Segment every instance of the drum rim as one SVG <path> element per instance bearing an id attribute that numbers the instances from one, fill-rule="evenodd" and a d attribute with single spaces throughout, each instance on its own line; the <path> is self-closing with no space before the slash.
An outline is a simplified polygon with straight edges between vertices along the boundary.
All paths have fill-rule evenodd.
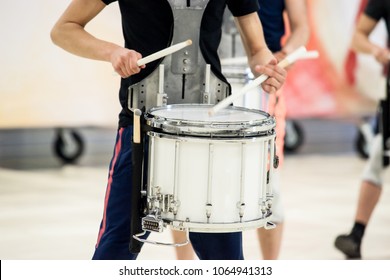
<path id="1" fill-rule="evenodd" d="M 148 131 L 147 135 L 152 138 L 158 138 L 158 139 L 162 138 L 170 140 L 186 142 L 190 142 L 195 143 L 193 142 L 206 143 L 219 143 L 217 144 L 224 143 L 228 144 L 231 143 L 256 143 L 269 141 L 275 139 L 276 134 L 274 130 L 270 133 L 266 132 L 262 134 L 254 135 L 230 135 L 232 134 L 219 135 L 203 134 L 205 135 L 184 134 L 180 135 L 162 132 L 152 131 Z"/>
<path id="2" fill-rule="evenodd" d="M 274 134 L 274 129 L 276 125 L 275 118 L 266 112 L 259 110 L 236 106 L 231 106 L 228 108 L 244 112 L 249 112 L 258 114 L 266 118 L 243 122 L 245 121 L 202 121 L 186 120 L 175 118 L 168 118 L 154 115 L 153 112 L 164 109 L 167 110 L 174 108 L 193 108 L 197 107 L 210 108 L 214 106 L 209 104 L 172 104 L 162 107 L 153 107 L 145 114 L 146 124 L 152 128 L 156 128 L 164 132 L 177 135 L 204 136 L 229 137 L 232 136 L 238 137 L 257 136 L 267 134 Z"/>

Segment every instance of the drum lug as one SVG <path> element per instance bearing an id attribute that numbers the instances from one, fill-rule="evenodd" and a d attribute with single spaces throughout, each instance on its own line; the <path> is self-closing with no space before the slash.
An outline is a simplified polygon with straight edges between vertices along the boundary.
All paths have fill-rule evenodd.
<path id="1" fill-rule="evenodd" d="M 265 229 L 268 230 L 273 229 L 277 226 L 273 223 L 268 221 L 264 226 Z"/>
<path id="2" fill-rule="evenodd" d="M 270 196 L 269 196 L 266 202 L 266 205 L 267 209 L 271 209 L 272 207 L 272 198 L 274 197 Z"/>
<path id="3" fill-rule="evenodd" d="M 268 199 L 267 201 L 263 201 L 259 204 L 261 204 L 261 213 L 262 211 L 263 218 L 267 216 L 268 215 L 266 214 L 270 212 L 269 201 Z"/>
<path id="4" fill-rule="evenodd" d="M 277 169 L 279 165 L 279 157 L 276 155 L 275 154 L 274 161 L 273 165 L 275 169 Z"/>
<path id="5" fill-rule="evenodd" d="M 207 205 L 206 203 L 206 214 L 208 220 L 211 216 L 212 208 L 212 204 L 208 203 Z"/>
<path id="6" fill-rule="evenodd" d="M 149 211 L 158 211 L 166 213 L 169 212 L 173 213 L 175 215 L 177 214 L 178 208 L 180 205 L 180 201 L 174 199 L 174 195 L 170 194 L 163 194 L 160 192 L 161 188 L 157 186 L 153 188 L 153 192 L 151 196 L 148 199 L 148 207 Z"/>
<path id="7" fill-rule="evenodd" d="M 169 212 L 171 212 L 175 215 L 176 215 L 178 211 L 178 207 L 180 206 L 180 201 L 174 200 L 174 198 L 171 194 L 171 197 L 172 201 L 170 203 Z"/>
<path id="8" fill-rule="evenodd" d="M 156 211 L 156 209 L 160 209 L 160 202 L 162 199 L 161 193 L 160 192 L 161 188 L 157 186 L 152 188 L 152 195 L 147 198 L 148 204 L 148 208 L 149 212 Z"/>
<path id="9" fill-rule="evenodd" d="M 161 198 L 161 205 L 160 209 L 161 208 L 163 212 L 169 212 L 169 209 L 170 201 L 173 197 L 170 195 L 163 195 L 162 193 Z"/>
<path id="10" fill-rule="evenodd" d="M 174 200 L 174 196 L 171 194 L 160 194 L 159 200 L 160 202 L 160 210 L 161 208 L 163 212 L 168 213 L 166 212 L 172 213 L 175 215 L 177 214 L 178 208 L 180 204 L 180 202 Z"/>
<path id="11" fill-rule="evenodd" d="M 237 205 L 238 210 L 239 208 L 239 215 L 241 219 L 244 215 L 245 207 L 246 207 L 245 203 L 238 202 Z"/>

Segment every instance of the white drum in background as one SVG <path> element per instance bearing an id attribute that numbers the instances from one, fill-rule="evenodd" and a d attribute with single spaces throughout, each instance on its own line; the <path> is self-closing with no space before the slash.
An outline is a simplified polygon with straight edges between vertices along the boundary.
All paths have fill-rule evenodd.
<path id="1" fill-rule="evenodd" d="M 275 166 L 275 120 L 265 112 L 238 107 L 229 107 L 211 117 L 207 114 L 212 105 L 184 104 L 152 108 L 146 116 L 147 125 L 150 126 L 149 137 L 149 161 L 147 197 L 149 214 L 143 220 L 144 230 L 162 231 L 162 227 L 168 224 L 177 229 L 195 232 L 233 232 L 265 226 L 271 215 L 272 189 L 271 185 L 273 170 Z"/>
<path id="2" fill-rule="evenodd" d="M 223 74 L 226 78 L 230 84 L 232 88 L 232 94 L 238 93 L 244 86 L 254 80 L 254 76 L 250 69 L 247 65 L 233 64 L 231 65 L 227 64 L 223 63 L 222 68 Z M 236 99 L 233 103 L 234 106 L 238 106 L 243 107 L 250 109 L 254 109 L 261 110 L 267 112 L 268 110 L 268 95 L 264 93 L 260 86 L 248 92 L 242 97 Z"/>

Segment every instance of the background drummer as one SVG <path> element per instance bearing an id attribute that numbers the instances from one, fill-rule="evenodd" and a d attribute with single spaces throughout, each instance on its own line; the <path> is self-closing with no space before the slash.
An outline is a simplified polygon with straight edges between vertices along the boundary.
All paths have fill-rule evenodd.
<path id="1" fill-rule="evenodd" d="M 265 39 L 268 46 L 278 60 L 279 61 L 285 58 L 286 56 L 299 47 L 307 44 L 310 33 L 308 19 L 306 0 L 276 0 L 270 1 L 262 0 L 258 0 L 260 7 L 258 14 L 263 25 Z M 277 259 L 280 251 L 282 240 L 284 216 L 280 191 L 280 180 L 279 175 L 283 166 L 284 152 L 284 143 L 287 105 L 283 93 L 283 87 L 274 94 L 269 95 L 268 109 L 268 113 L 275 116 L 276 120 L 276 142 L 277 152 L 280 162 L 279 166 L 275 173 L 273 187 L 274 196 L 272 210 L 273 208 L 273 222 L 277 225 L 274 229 L 268 230 L 261 228 L 257 229 L 262 255 L 264 259 Z M 286 34 L 285 25 L 290 26 L 290 31 L 285 41 L 282 45 L 282 39 Z M 286 12 L 288 23 L 285 22 L 284 12 Z"/>
<path id="2" fill-rule="evenodd" d="M 127 109 L 126 94 L 129 86 L 144 79 L 155 69 L 159 62 L 138 66 L 137 61 L 142 57 L 169 46 L 172 30 L 172 11 L 167 0 L 147 0 L 141 1 L 135 0 L 119 1 L 125 42 L 125 47 L 95 37 L 84 28 L 94 18 L 109 4 L 116 0 L 73 0 L 52 29 L 51 36 L 54 43 L 69 52 L 81 57 L 109 62 L 121 77 L 120 100 L 123 109 L 119 116 L 119 124 L 114 152 L 110 167 L 103 214 L 93 259 L 136 259 L 138 255 L 129 252 L 130 229 L 132 176 L 131 162 L 132 154 L 131 146 L 132 136 L 132 116 Z M 286 76 L 286 71 L 277 66 L 277 61 L 265 43 L 261 24 L 257 15 L 258 5 L 257 0 L 228 1 L 224 0 L 210 0 L 205 10 L 201 26 L 200 38 L 202 53 L 207 53 L 209 61 L 215 71 L 220 70 L 217 48 L 220 38 L 223 13 L 226 5 L 236 17 L 244 45 L 253 71 L 259 74 L 265 74 L 270 77 L 262 86 L 266 92 L 274 93 L 281 88 Z M 199 259 L 243 259 L 242 244 L 242 233 L 190 233 L 190 239 Z M 193 40 L 194 45 L 200 43 Z"/>
<path id="3" fill-rule="evenodd" d="M 366 228 L 378 203 L 382 193 L 383 179 L 383 171 L 389 165 L 388 160 L 384 161 L 383 140 L 384 134 L 377 126 L 376 134 L 371 147 L 368 160 L 361 176 L 358 201 L 357 202 L 355 216 L 349 233 L 338 235 L 335 240 L 335 247 L 348 258 L 355 259 L 361 258 L 361 247 Z M 369 0 L 362 15 L 360 15 L 355 29 L 351 44 L 354 51 L 371 55 L 375 58 L 378 63 L 382 64 L 388 76 L 388 69 L 390 57 L 390 49 L 381 47 L 374 42 L 370 36 L 381 20 L 385 20 L 387 29 L 388 38 L 390 38 L 390 8 L 389 1 L 383 0 Z"/>

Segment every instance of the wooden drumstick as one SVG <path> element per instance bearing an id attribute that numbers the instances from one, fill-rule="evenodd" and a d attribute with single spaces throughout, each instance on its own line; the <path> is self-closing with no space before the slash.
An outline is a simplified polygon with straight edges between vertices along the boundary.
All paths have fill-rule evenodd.
<path id="1" fill-rule="evenodd" d="M 190 39 L 183 42 L 176 44 L 145 57 L 138 60 L 137 63 L 138 66 L 141 66 L 173 53 L 178 51 L 192 44 L 192 39 L 191 41 Z"/>
<path id="2" fill-rule="evenodd" d="M 140 116 L 142 115 L 142 111 L 139 109 L 134 109 L 133 111 L 134 115 L 133 122 L 134 126 L 133 127 L 133 142 L 137 144 L 139 144 L 141 141 L 141 133 Z"/>
<path id="3" fill-rule="evenodd" d="M 246 85 L 237 93 L 229 96 L 214 106 L 209 110 L 209 116 L 216 114 L 220 110 L 227 107 L 232 104 L 234 100 L 241 97 L 245 94 L 258 86 L 270 77 L 264 74 L 254 80 L 250 83 Z M 295 62 L 297 60 L 305 57 L 306 52 L 307 54 L 306 47 L 302 46 L 287 56 L 281 61 L 278 64 L 279 67 L 284 68 Z M 309 54 L 312 55 L 314 54 Z"/>

